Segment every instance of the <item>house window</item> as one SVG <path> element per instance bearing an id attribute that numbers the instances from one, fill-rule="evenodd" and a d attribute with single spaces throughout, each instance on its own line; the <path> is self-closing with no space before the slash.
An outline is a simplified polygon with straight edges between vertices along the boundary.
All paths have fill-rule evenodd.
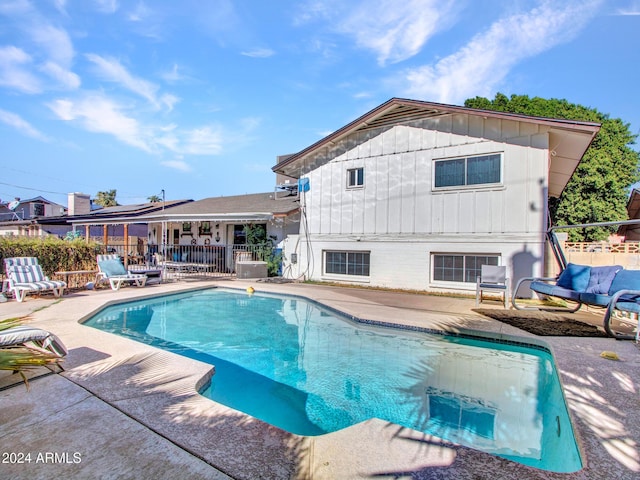
<path id="1" fill-rule="evenodd" d="M 499 265 L 499 256 L 489 255 L 474 255 L 452 254 L 433 254 L 433 280 L 437 281 L 470 283 L 475 283 L 477 278 L 480 274 L 482 265 Z"/>
<path id="2" fill-rule="evenodd" d="M 191 222 L 184 222 L 182 225 L 182 229 L 183 233 L 187 233 L 190 234 L 191 232 Z"/>
<path id="3" fill-rule="evenodd" d="M 211 236 L 211 226 L 209 221 L 202 221 L 199 227 L 199 232 L 198 232 L 200 236 Z"/>
<path id="4" fill-rule="evenodd" d="M 456 186 L 467 186 L 489 184 L 496 184 L 501 182 L 501 154 L 486 155 L 446 160 L 439 160 L 435 162 L 434 188 L 442 188 Z"/>
<path id="5" fill-rule="evenodd" d="M 330 274 L 364 276 L 369 276 L 370 266 L 370 252 L 335 251 L 325 251 L 325 273 Z"/>
<path id="6" fill-rule="evenodd" d="M 44 216 L 45 214 L 45 207 L 43 203 L 35 203 L 34 202 L 33 207 L 34 216 Z"/>
<path id="7" fill-rule="evenodd" d="M 364 167 L 349 169 L 347 171 L 347 188 L 356 188 L 364 186 Z"/>

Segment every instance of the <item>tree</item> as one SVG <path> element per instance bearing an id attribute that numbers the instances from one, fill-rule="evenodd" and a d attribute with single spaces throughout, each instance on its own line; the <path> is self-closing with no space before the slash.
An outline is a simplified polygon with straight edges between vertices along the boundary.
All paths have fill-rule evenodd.
<path id="1" fill-rule="evenodd" d="M 103 207 L 117 206 L 118 204 L 116 200 L 116 189 L 106 191 L 98 191 L 95 199 L 95 203 Z"/>
<path id="2" fill-rule="evenodd" d="M 150 203 L 158 203 L 162 201 L 162 199 L 157 195 L 152 195 L 147 198 Z"/>
<path id="3" fill-rule="evenodd" d="M 545 99 L 538 97 L 531 98 L 525 95 L 512 95 L 510 98 L 498 92 L 492 101 L 482 97 L 465 100 L 465 106 L 475 108 L 550 118 L 558 118 L 601 123 L 601 128 L 558 200 L 552 197 L 549 202 L 551 221 L 553 225 L 566 225 L 627 220 L 628 216 L 626 208 L 629 188 L 640 179 L 639 163 L 640 154 L 629 146 L 635 143 L 637 135 L 631 134 L 628 123 L 624 123 L 621 119 L 613 119 L 595 109 L 570 103 L 563 99 Z M 618 228 L 591 227 L 586 229 L 568 229 L 570 239 L 574 241 L 596 241 L 605 239 Z"/>

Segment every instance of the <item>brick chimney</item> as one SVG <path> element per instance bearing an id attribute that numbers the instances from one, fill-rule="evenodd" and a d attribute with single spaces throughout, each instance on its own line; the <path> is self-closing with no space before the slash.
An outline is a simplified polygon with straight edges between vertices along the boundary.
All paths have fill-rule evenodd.
<path id="1" fill-rule="evenodd" d="M 77 215 L 83 215 L 91 213 L 91 204 L 90 195 L 76 192 L 77 193 L 68 193 L 68 216 Z"/>

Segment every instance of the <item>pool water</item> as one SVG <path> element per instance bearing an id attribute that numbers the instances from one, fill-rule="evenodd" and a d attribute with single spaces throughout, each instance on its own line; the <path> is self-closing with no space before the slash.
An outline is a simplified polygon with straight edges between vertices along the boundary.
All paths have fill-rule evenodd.
<path id="1" fill-rule="evenodd" d="M 85 324 L 215 365 L 215 375 L 202 395 L 293 433 L 307 436 L 329 433 L 372 418 L 378 418 L 541 469 L 560 472 L 572 472 L 583 468 L 553 360 L 549 352 L 539 348 L 364 324 L 344 318 L 318 304 L 297 297 L 254 294 L 230 290 L 211 289 L 165 296 L 107 307 L 91 318 Z"/>

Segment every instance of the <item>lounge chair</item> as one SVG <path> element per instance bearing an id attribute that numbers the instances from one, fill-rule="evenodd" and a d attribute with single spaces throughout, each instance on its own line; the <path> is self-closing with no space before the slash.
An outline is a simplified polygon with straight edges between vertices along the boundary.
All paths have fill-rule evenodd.
<path id="1" fill-rule="evenodd" d="M 50 332 L 42 329 L 28 326 L 16 326 L 0 331 L 0 347 L 13 347 L 22 346 L 44 353 L 51 354 L 57 357 L 61 358 L 67 355 L 68 351 L 64 345 L 57 336 Z"/>
<path id="2" fill-rule="evenodd" d="M 117 254 L 97 255 L 97 263 L 99 271 L 95 281 L 96 285 L 104 281 L 109 281 L 112 290 L 118 291 L 123 283 L 134 283 L 139 287 L 146 286 L 147 276 L 143 274 L 136 274 L 127 271 L 121 261 Z"/>
<path id="3" fill-rule="evenodd" d="M 47 291 L 51 289 L 56 297 L 62 296 L 64 289 L 67 285 L 66 282 L 51 280 L 45 275 L 36 257 L 11 257 L 4 259 L 6 279 L 3 283 L 3 290 L 14 294 L 18 302 L 22 302 L 28 292 Z"/>

